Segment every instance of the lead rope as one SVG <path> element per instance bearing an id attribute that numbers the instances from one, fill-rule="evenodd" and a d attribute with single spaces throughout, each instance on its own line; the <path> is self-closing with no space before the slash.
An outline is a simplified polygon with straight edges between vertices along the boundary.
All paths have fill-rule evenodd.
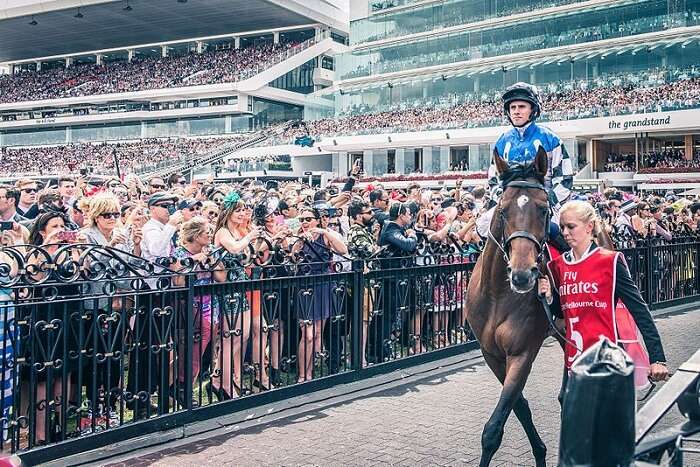
<path id="1" fill-rule="evenodd" d="M 583 352 L 583 349 L 579 348 L 576 343 L 571 340 L 567 338 L 559 331 L 554 322 L 552 313 L 549 305 L 546 298 L 543 294 L 536 293 L 538 299 L 543 306 L 544 310 L 550 326 L 559 337 L 567 344 L 568 344 L 574 348 L 579 352 Z M 546 277 L 540 270 L 539 278 Z"/>

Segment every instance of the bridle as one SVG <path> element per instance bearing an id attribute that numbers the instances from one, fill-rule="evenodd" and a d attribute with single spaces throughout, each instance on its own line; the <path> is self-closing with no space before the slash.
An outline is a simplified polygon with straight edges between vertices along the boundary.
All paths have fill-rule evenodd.
<path id="1" fill-rule="evenodd" d="M 536 260 L 536 264 L 540 264 L 544 255 L 545 245 L 549 238 L 549 226 L 552 212 L 548 210 L 544 220 L 544 237 L 539 241 L 532 233 L 522 230 L 515 231 L 505 238 L 506 227 L 508 226 L 508 222 L 502 209 L 499 202 L 497 209 L 502 225 L 501 238 L 500 242 L 493 234 L 489 224 L 488 235 L 498 248 L 503 253 L 506 264 L 510 264 L 509 250 L 510 244 L 514 239 L 523 238 L 531 241 L 537 247 L 538 253 Z M 507 188 L 517 188 L 536 189 L 541 190 L 547 194 L 545 187 L 540 183 L 521 180 L 508 182 L 504 187 L 504 195 Z"/>
<path id="2" fill-rule="evenodd" d="M 544 235 L 541 241 L 529 232 L 525 231 L 515 231 L 505 239 L 505 231 L 508 224 L 499 202 L 498 209 L 502 224 L 501 242 L 499 242 L 492 233 L 490 225 L 488 232 L 489 237 L 503 253 L 506 265 L 510 264 L 510 259 L 508 254 L 510 242 L 517 238 L 524 238 L 529 240 L 535 244 L 538 250 L 538 255 L 535 262 L 539 266 L 543 260 L 545 245 L 549 238 L 549 227 L 551 216 L 551 210 L 548 209 L 544 221 Z M 537 298 L 541 302 L 550 326 L 559 337 L 567 344 L 580 351 L 583 351 L 576 343 L 569 339 L 559 331 L 554 322 L 552 314 L 546 299 L 543 295 L 537 294 Z M 544 186 L 540 183 L 517 180 L 505 184 L 504 190 L 510 187 L 517 188 L 538 189 L 548 193 Z M 543 277 L 541 270 L 538 270 L 538 276 Z"/>

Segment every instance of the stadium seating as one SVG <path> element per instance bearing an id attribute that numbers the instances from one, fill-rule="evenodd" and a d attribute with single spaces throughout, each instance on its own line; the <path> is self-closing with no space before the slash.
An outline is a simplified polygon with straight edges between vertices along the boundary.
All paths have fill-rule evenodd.
<path id="1" fill-rule="evenodd" d="M 546 85 L 540 89 L 544 111 L 541 120 L 552 121 L 693 108 L 700 106 L 700 68 L 660 70 L 646 74 L 643 82 L 638 74 L 605 76 L 591 81 L 572 82 L 566 81 Z M 346 108 L 345 116 L 306 122 L 309 135 L 314 137 L 413 131 L 437 129 L 495 126 L 506 124 L 499 101 L 501 95 L 493 93 L 477 95 L 464 93 L 446 96 L 430 101 L 403 102 L 400 106 L 386 110 L 359 106 Z M 290 128 L 286 136 L 288 141 L 292 141 L 301 134 L 303 130 Z"/>
<path id="2" fill-rule="evenodd" d="M 196 155 L 203 154 L 224 143 L 231 141 L 231 138 L 203 138 L 197 139 L 180 138 L 176 139 L 149 139 L 109 144 L 81 144 L 20 148 L 4 148 L 0 150 L 0 175 L 31 175 L 75 173 L 81 168 L 86 168 L 92 173 L 113 175 L 115 154 L 122 173 L 140 172 L 157 168 L 161 165 L 170 165 L 175 162 L 186 160 Z M 234 138 L 241 139 L 240 135 Z M 26 170 L 31 167 L 31 171 Z"/>
<path id="3" fill-rule="evenodd" d="M 267 44 L 239 49 L 229 49 L 205 52 L 201 54 L 191 53 L 181 56 L 153 58 L 149 57 L 136 59 L 131 62 L 116 62 L 103 65 L 77 65 L 66 68 L 56 68 L 44 71 L 29 71 L 17 73 L 13 75 L 0 75 L 0 103 L 83 96 L 174 87 L 233 82 L 246 78 L 249 70 L 272 59 L 293 47 L 294 42 L 279 44 Z"/>

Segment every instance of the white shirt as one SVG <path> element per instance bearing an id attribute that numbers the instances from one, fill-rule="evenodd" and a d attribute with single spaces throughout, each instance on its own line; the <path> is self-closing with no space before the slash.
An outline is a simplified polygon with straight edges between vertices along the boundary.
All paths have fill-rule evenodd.
<path id="1" fill-rule="evenodd" d="M 164 224 L 154 219 L 150 219 L 144 226 L 142 230 L 143 236 L 141 243 L 141 256 L 148 261 L 153 261 L 158 258 L 171 256 L 172 245 L 171 240 L 177 229 L 170 224 Z"/>

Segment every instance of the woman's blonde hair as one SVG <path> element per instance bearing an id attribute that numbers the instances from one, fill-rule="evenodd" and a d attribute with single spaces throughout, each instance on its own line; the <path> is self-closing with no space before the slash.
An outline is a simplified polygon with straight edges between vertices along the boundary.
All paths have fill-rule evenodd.
<path id="1" fill-rule="evenodd" d="M 106 212 L 112 212 L 121 213 L 119 199 L 112 192 L 102 192 L 90 198 L 88 211 L 88 215 L 86 221 L 89 227 L 95 226 L 97 217 Z M 119 222 L 118 217 L 117 220 Z"/>
<path id="2" fill-rule="evenodd" d="M 202 202 L 202 211 L 203 211 L 214 208 L 217 212 L 219 211 L 219 207 L 216 203 L 212 201 L 207 200 Z"/>
<path id="3" fill-rule="evenodd" d="M 603 234 L 602 222 L 596 212 L 594 207 L 589 202 L 578 200 L 570 201 L 564 204 L 561 209 L 559 214 L 561 218 L 565 212 L 571 211 L 579 221 L 586 223 L 593 222 L 593 229 L 592 233 L 595 238 Z"/>
<path id="4" fill-rule="evenodd" d="M 179 232 L 178 239 L 179 244 L 183 246 L 187 243 L 194 241 L 194 239 L 209 228 L 208 221 L 202 217 L 196 216 L 181 225 Z"/>

